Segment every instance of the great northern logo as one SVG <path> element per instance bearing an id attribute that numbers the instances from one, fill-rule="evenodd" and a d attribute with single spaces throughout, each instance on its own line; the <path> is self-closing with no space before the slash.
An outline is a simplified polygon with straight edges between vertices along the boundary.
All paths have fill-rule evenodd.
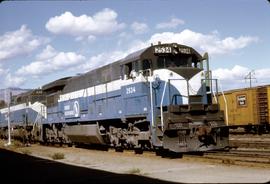
<path id="1" fill-rule="evenodd" d="M 75 117 L 79 117 L 80 111 L 80 109 L 78 101 L 75 101 L 73 105 L 73 112 Z"/>

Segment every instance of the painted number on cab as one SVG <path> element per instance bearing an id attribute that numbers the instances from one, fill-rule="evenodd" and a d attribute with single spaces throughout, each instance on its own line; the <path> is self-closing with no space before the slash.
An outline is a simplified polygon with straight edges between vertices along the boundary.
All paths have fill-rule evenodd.
<path id="1" fill-rule="evenodd" d="M 132 87 L 127 87 L 126 90 L 126 94 L 132 94 L 136 92 L 136 90 L 135 86 L 130 86 Z"/>

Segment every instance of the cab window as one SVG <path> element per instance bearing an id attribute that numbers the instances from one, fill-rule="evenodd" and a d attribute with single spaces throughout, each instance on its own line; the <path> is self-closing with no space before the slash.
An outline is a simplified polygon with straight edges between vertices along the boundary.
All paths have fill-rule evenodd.
<path id="1" fill-rule="evenodd" d="M 142 65 L 142 70 L 146 70 L 151 68 L 151 64 L 149 60 L 143 60 Z"/>
<path id="2" fill-rule="evenodd" d="M 165 68 L 182 67 L 192 67 L 197 68 L 197 61 L 192 60 L 195 59 L 190 55 L 178 55 L 176 56 L 159 56 L 157 60 L 157 68 Z"/>

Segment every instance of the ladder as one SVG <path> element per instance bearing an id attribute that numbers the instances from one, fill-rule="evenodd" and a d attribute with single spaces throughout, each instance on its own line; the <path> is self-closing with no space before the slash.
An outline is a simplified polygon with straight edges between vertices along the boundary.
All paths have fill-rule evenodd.
<path id="1" fill-rule="evenodd" d="M 265 87 L 261 87 L 257 88 L 257 94 L 258 110 L 258 119 L 260 124 L 270 123 L 267 121 L 269 121 L 268 104 L 267 92 L 267 88 Z"/>

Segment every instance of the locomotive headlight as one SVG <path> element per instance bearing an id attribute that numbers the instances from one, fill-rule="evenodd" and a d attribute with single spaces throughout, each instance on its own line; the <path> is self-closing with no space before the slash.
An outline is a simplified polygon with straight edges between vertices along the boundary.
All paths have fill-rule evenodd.
<path id="1" fill-rule="evenodd" d="M 173 54 L 178 54 L 178 52 L 175 48 L 173 51 Z"/>

